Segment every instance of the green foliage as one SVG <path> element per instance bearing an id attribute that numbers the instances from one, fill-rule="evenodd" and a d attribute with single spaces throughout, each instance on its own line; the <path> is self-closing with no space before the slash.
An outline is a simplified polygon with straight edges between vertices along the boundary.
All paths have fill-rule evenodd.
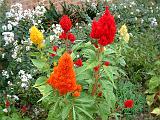
<path id="1" fill-rule="evenodd" d="M 160 60 L 157 60 L 154 65 L 154 69 L 149 73 L 153 76 L 152 77 L 149 81 L 148 88 L 146 92 L 147 96 L 146 101 L 147 99 L 147 104 L 152 108 L 154 108 L 151 113 L 154 114 L 158 115 L 156 116 L 160 115 L 160 107 L 159 109 L 160 105 L 159 103 L 160 101 L 160 78 L 159 74 L 160 76 L 160 70 L 159 72 L 160 66 Z"/>
<path id="2" fill-rule="evenodd" d="M 117 85 L 116 96 L 118 97 L 117 100 L 117 108 L 123 108 L 124 104 L 123 104 L 125 100 L 130 99 L 132 99 L 134 101 L 134 105 L 133 108 L 129 109 L 125 109 L 122 111 L 126 116 L 128 115 L 132 115 L 133 117 L 139 114 L 139 113 L 146 112 L 146 108 L 147 108 L 145 99 L 145 95 L 141 92 L 143 92 L 142 90 L 142 86 L 141 86 L 137 83 L 138 84 L 134 84 L 129 81 L 120 80 L 122 81 L 118 81 L 116 85 Z"/>

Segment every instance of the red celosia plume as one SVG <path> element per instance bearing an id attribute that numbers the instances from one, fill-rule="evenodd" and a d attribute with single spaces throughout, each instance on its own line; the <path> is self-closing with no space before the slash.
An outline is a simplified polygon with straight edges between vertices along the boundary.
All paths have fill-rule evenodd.
<path id="1" fill-rule="evenodd" d="M 81 87 L 79 87 L 81 86 L 76 84 L 76 79 L 75 72 L 73 68 L 73 61 L 70 55 L 66 52 L 67 53 L 64 53 L 61 57 L 58 62 L 58 66 L 54 67 L 54 71 L 51 74 L 49 80 L 48 78 L 48 83 L 55 89 L 59 91 L 60 95 L 64 95 L 68 93 L 69 92 L 76 92 L 74 91 L 80 92 Z"/>
<path id="2" fill-rule="evenodd" d="M 116 31 L 116 25 L 114 19 L 115 18 L 111 15 L 109 10 L 107 6 L 106 9 L 106 10 L 102 17 L 97 21 L 93 20 L 92 25 L 92 29 L 90 35 L 90 37 L 94 39 L 98 39 L 98 43 L 103 46 L 105 46 L 112 43 L 114 39 Z"/>
<path id="3" fill-rule="evenodd" d="M 71 28 L 72 27 L 72 23 L 70 19 L 67 15 L 63 15 L 59 23 L 64 31 L 64 32 L 68 32 Z"/>

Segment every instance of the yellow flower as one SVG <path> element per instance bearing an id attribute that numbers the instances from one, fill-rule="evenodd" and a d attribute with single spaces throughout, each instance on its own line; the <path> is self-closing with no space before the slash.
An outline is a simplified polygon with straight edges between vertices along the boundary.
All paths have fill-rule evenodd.
<path id="1" fill-rule="evenodd" d="M 130 37 L 128 33 L 127 32 L 123 38 L 127 44 L 129 41 L 129 39 Z"/>
<path id="2" fill-rule="evenodd" d="M 120 33 L 121 39 L 122 37 L 127 44 L 129 41 L 130 36 L 129 36 L 127 28 L 128 27 L 124 24 L 125 25 L 122 25 L 119 31 Z"/>
<path id="3" fill-rule="evenodd" d="M 32 26 L 30 29 L 30 38 L 32 42 L 36 45 L 38 45 L 38 48 L 42 48 L 43 44 L 44 37 L 41 31 L 40 31 L 35 27 L 37 26 Z"/>
<path id="4" fill-rule="evenodd" d="M 121 26 L 120 31 L 119 31 L 121 36 L 124 36 L 127 32 L 128 34 L 127 26 L 125 24 Z"/>

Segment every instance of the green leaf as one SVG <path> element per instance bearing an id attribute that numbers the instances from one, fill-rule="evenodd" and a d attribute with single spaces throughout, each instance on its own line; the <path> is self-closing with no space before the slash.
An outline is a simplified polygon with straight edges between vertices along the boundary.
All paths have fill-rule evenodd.
<path id="1" fill-rule="evenodd" d="M 42 69 L 44 66 L 45 68 L 46 62 L 42 60 L 32 59 L 31 58 L 32 63 L 39 69 Z"/>
<path id="2" fill-rule="evenodd" d="M 40 76 L 42 77 L 39 77 L 36 81 L 35 85 L 32 87 L 37 87 L 46 83 L 47 79 L 45 76 Z"/>
<path id="3" fill-rule="evenodd" d="M 155 94 L 151 95 L 147 95 L 146 99 L 147 101 L 147 103 L 150 107 L 152 105 L 154 100 Z"/>
<path id="4" fill-rule="evenodd" d="M 92 119 L 94 118 L 86 111 L 84 109 L 77 106 L 75 107 L 77 108 L 86 115 Z"/>
<path id="5" fill-rule="evenodd" d="M 155 76 L 154 78 L 153 76 L 149 82 L 149 89 L 153 90 L 154 89 L 160 85 L 160 77 Z"/>
<path id="6" fill-rule="evenodd" d="M 73 111 L 73 120 L 76 120 L 76 113 L 74 107 L 74 105 L 72 111 L 73 109 L 72 113 Z"/>
<path id="7" fill-rule="evenodd" d="M 65 120 L 69 114 L 69 113 L 71 109 L 71 104 L 69 104 L 63 108 L 62 113 L 62 120 Z"/>
<path id="8" fill-rule="evenodd" d="M 160 108 L 156 107 L 158 108 L 154 108 L 152 112 L 150 113 L 155 114 L 158 116 L 160 115 Z"/>

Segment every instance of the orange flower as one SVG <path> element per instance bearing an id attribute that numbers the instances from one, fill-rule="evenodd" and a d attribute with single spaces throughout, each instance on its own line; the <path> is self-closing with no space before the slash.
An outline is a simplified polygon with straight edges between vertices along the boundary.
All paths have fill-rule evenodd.
<path id="1" fill-rule="evenodd" d="M 74 97 L 79 97 L 80 96 L 80 92 L 79 91 L 75 91 L 73 94 Z"/>
<path id="2" fill-rule="evenodd" d="M 77 91 L 77 88 L 79 92 L 81 88 L 76 83 L 76 77 L 75 72 L 73 68 L 73 61 L 70 55 L 66 51 L 60 58 L 58 62 L 58 66 L 54 67 L 54 72 L 52 72 L 49 79 L 48 78 L 48 83 L 55 89 L 59 91 L 60 95 L 64 95 L 68 93 L 68 92 L 72 92 Z"/>

